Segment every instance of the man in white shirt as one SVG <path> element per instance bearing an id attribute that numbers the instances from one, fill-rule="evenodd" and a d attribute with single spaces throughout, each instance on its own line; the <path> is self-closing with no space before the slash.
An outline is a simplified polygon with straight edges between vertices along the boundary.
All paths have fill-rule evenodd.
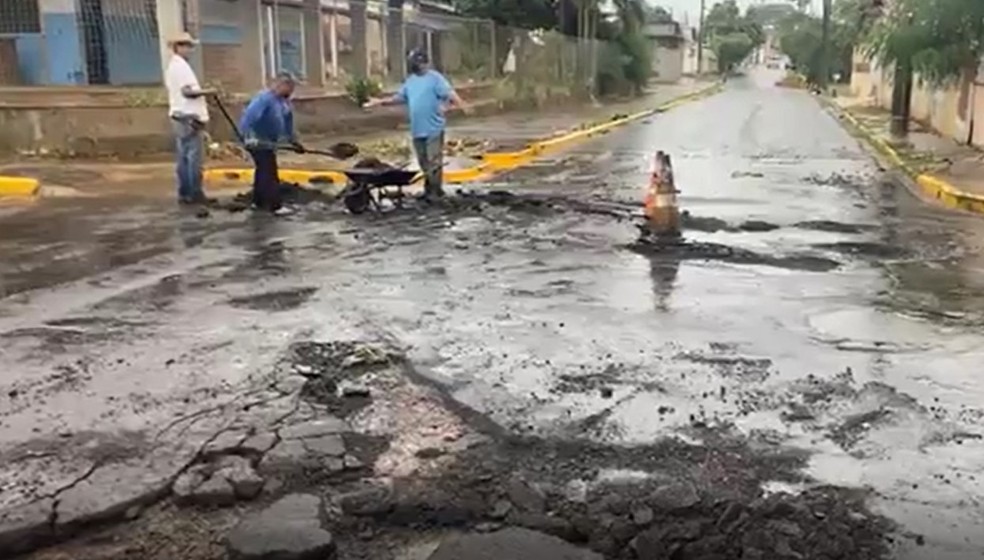
<path id="1" fill-rule="evenodd" d="M 173 52 L 165 73 L 165 83 L 168 94 L 169 106 L 169 116 L 176 139 L 176 168 L 179 202 L 183 204 L 196 204 L 208 202 L 203 190 L 202 172 L 204 155 L 203 133 L 209 118 L 206 97 L 215 94 L 214 90 L 201 88 L 197 77 L 188 60 L 197 44 L 196 40 L 188 33 L 180 33 L 168 41 Z"/>

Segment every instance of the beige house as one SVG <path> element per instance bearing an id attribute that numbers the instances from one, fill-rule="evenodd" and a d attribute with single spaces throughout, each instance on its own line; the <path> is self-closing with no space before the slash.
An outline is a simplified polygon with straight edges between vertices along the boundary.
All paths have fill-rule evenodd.
<path id="1" fill-rule="evenodd" d="M 971 144 L 984 148 L 984 60 L 976 72 L 969 72 L 957 83 L 944 87 L 935 87 L 920 80 L 917 75 L 914 81 L 910 111 L 912 119 L 932 128 L 940 134 L 965 144 Z M 857 50 L 854 55 L 851 88 L 852 96 L 862 99 L 868 105 L 891 109 L 893 85 L 890 72 L 880 66 L 876 60 L 870 60 Z"/>
<path id="2" fill-rule="evenodd" d="M 662 83 L 676 83 L 681 79 L 684 73 L 684 64 L 688 51 L 687 39 L 680 24 L 674 21 L 646 24 L 643 31 L 652 48 L 652 69 L 654 81 Z"/>

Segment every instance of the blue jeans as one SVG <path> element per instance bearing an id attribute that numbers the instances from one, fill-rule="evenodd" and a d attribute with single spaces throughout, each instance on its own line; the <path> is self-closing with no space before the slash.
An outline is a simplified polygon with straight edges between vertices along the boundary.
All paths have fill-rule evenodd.
<path id="1" fill-rule="evenodd" d="M 188 201 L 196 201 L 204 198 L 202 172 L 204 152 L 203 139 L 203 131 L 200 125 L 188 119 L 172 119 L 172 126 L 176 141 L 176 175 L 178 186 L 178 195 L 181 200 Z"/>
<path id="2" fill-rule="evenodd" d="M 445 135 L 443 131 L 437 135 L 431 137 L 413 138 L 413 145 L 420 168 L 425 177 L 425 194 L 431 196 L 443 196 L 443 155 Z"/>

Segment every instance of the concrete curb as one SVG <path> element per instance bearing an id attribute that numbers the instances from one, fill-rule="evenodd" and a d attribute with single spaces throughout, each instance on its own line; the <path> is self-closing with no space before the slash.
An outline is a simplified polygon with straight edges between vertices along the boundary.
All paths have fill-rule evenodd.
<path id="1" fill-rule="evenodd" d="M 984 214 L 984 196 L 962 191 L 948 182 L 931 174 L 922 173 L 906 163 L 895 149 L 865 126 L 846 110 L 829 100 L 823 100 L 824 104 L 850 125 L 877 153 L 886 159 L 888 163 L 903 173 L 914 182 L 919 194 L 923 197 L 934 201 L 947 208 L 967 211 L 979 214 Z"/>
<path id="2" fill-rule="evenodd" d="M 25 177 L 0 176 L 0 197 L 16 197 L 20 198 L 27 197 L 32 197 L 36 195 L 40 188 L 40 182 L 35 178 Z"/>
<path id="3" fill-rule="evenodd" d="M 444 171 L 444 179 L 449 183 L 464 183 L 485 180 L 499 173 L 512 170 L 529 164 L 535 159 L 616 128 L 709 96 L 719 92 L 723 86 L 720 82 L 678 97 L 655 108 L 643 111 L 581 130 L 574 131 L 531 143 L 522 150 L 510 152 L 488 152 L 480 156 L 482 163 L 470 168 Z M 316 171 L 281 169 L 279 175 L 282 181 L 312 186 L 326 184 L 343 185 L 347 182 L 344 173 L 336 170 Z M 213 189 L 225 182 L 239 184 L 252 181 L 253 170 L 249 168 L 219 168 L 206 170 L 204 177 Z"/>

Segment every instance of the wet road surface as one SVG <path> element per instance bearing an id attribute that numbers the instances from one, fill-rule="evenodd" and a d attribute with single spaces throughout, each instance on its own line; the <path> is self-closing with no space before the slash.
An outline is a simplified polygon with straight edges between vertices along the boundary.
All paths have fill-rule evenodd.
<path id="1" fill-rule="evenodd" d="M 730 82 L 724 93 L 629 126 L 497 179 L 489 186 L 570 203 L 491 205 L 478 214 L 431 211 L 355 219 L 316 204 L 287 222 L 219 212 L 207 221 L 173 213 L 165 220 L 136 208 L 99 206 L 87 228 L 64 235 L 119 235 L 119 248 L 105 252 L 109 265 L 70 283 L 32 291 L 16 260 L 4 263 L 3 277 L 20 281 L 0 303 L 0 385 L 0 446 L 9 447 L 36 437 L 84 431 L 142 431 L 257 384 L 290 342 L 303 339 L 379 339 L 403 348 L 416 371 L 459 403 L 511 433 L 639 446 L 669 436 L 693 440 L 706 427 L 764 446 L 805 449 L 810 457 L 805 472 L 817 482 L 872 489 L 871 506 L 904 526 L 895 551 L 899 558 L 963 559 L 984 553 L 981 509 L 984 445 L 980 424 L 984 387 L 976 374 L 984 356 L 981 237 L 984 221 L 933 209 L 883 180 L 864 150 L 806 93 L 772 88 L 776 76 L 763 72 Z M 693 215 L 687 240 L 721 245 L 762 256 L 756 263 L 638 253 L 630 248 L 637 234 L 629 214 L 638 210 L 653 152 L 659 148 L 673 155 L 681 205 Z"/>

